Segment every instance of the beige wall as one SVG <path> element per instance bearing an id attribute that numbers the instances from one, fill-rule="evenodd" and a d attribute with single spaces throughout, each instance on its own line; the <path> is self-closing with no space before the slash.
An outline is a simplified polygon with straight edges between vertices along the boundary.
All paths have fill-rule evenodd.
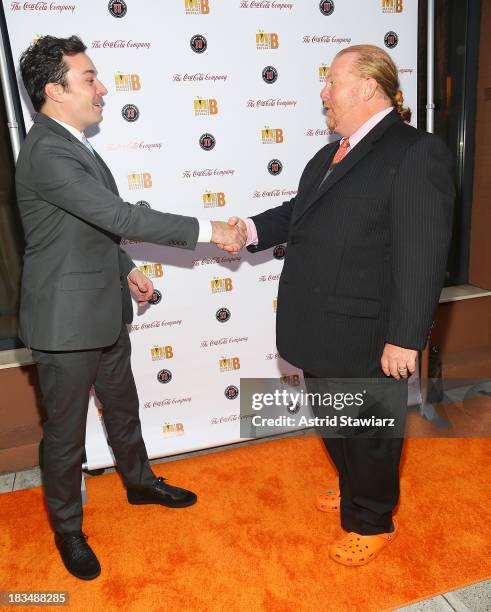
<path id="1" fill-rule="evenodd" d="M 491 111 L 491 2 L 484 0 L 482 5 L 479 68 L 477 94 L 476 136 L 475 144 L 474 181 L 472 210 L 470 266 L 469 282 L 482 288 L 491 289 L 491 242 L 490 238 L 491 226 Z"/>
<path id="2" fill-rule="evenodd" d="M 38 444 L 41 438 L 41 425 L 42 417 L 40 405 L 40 393 L 35 365 L 0 369 L 0 472 L 13 471 L 38 465 Z"/>

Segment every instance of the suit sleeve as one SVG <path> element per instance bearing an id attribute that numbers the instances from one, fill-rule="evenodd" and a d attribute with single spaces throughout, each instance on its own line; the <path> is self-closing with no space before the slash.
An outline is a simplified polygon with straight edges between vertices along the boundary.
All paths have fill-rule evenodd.
<path id="1" fill-rule="evenodd" d="M 408 149 L 397 172 L 393 185 L 391 197 L 391 281 L 392 293 L 389 323 L 386 341 L 394 345 L 422 350 L 428 339 L 444 280 L 449 246 L 452 232 L 453 210 L 455 194 L 451 154 L 441 139 L 429 134 L 422 137 Z"/>
<path id="2" fill-rule="evenodd" d="M 87 222 L 121 237 L 192 250 L 196 246 L 199 230 L 199 224 L 196 218 L 156 211 L 142 207 L 134 206 L 122 200 L 94 178 L 75 155 L 69 143 L 60 143 L 60 139 L 52 140 L 45 138 L 37 143 L 31 157 L 31 174 L 37 193 L 46 201 Z"/>
<path id="3" fill-rule="evenodd" d="M 255 252 L 267 249 L 277 245 L 288 241 L 290 223 L 297 197 L 295 197 L 290 200 L 277 207 L 265 211 L 257 215 L 250 217 L 255 224 L 258 236 L 258 244 L 247 247 L 250 252 Z M 329 156 L 329 149 L 337 148 L 337 145 L 330 144 L 324 147 L 309 161 L 304 169 L 299 182 L 298 192 L 299 194 L 305 189 L 312 171 L 319 159 L 323 159 Z"/>
<path id="4" fill-rule="evenodd" d="M 126 251 L 119 246 L 119 265 L 122 276 L 126 278 L 131 271 L 136 266 L 132 259 L 129 256 Z"/>
<path id="5" fill-rule="evenodd" d="M 289 230 L 290 220 L 295 201 L 295 197 L 279 206 L 265 211 L 251 218 L 256 227 L 258 238 L 258 244 L 248 246 L 247 249 L 251 252 L 256 252 L 261 251 L 282 243 L 287 242 Z"/>

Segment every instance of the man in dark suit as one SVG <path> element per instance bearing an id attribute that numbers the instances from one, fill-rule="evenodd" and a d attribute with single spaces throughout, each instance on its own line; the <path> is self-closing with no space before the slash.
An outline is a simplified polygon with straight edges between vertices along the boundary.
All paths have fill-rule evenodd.
<path id="1" fill-rule="evenodd" d="M 415 371 L 417 352 L 425 347 L 442 286 L 451 231 L 454 194 L 451 154 L 439 138 L 409 126 L 410 111 L 404 107 L 396 68 L 386 51 L 366 44 L 345 49 L 335 57 L 321 97 L 328 114 L 328 127 L 342 136 L 341 141 L 325 145 L 308 163 L 300 179 L 297 196 L 282 205 L 246 220 L 230 219 L 247 238 L 249 251 L 263 250 L 287 241 L 287 254 L 279 284 L 277 314 L 277 345 L 281 356 L 304 371 L 309 390 L 318 390 L 320 378 L 405 378 Z M 397 530 L 391 516 L 399 495 L 399 467 L 402 439 L 377 437 L 365 439 L 324 437 L 324 443 L 339 472 L 341 524 L 347 534 L 329 548 L 332 559 L 346 565 L 362 565 L 372 560 L 393 538 Z M 339 493 L 332 492 L 321 499 L 319 510 L 339 511 Z"/>
<path id="2" fill-rule="evenodd" d="M 92 384 L 104 408 L 104 421 L 110 443 L 127 490 L 128 501 L 133 504 L 153 503 L 179 508 L 195 504 L 197 497 L 193 492 L 167 484 L 163 478 L 156 478 L 151 469 L 141 432 L 138 398 L 130 363 L 130 342 L 127 327 L 133 316 L 130 289 L 138 301 L 147 301 L 153 293 L 152 282 L 141 273 L 120 246 L 121 237 L 193 250 L 198 242 L 221 242 L 228 251 L 236 251 L 242 244 L 237 230 L 224 223 L 203 221 L 194 218 L 158 212 L 126 203 L 120 198 L 111 172 L 86 139 L 84 130 L 102 120 L 103 97 L 108 91 L 98 79 L 95 66 L 85 52 L 86 46 L 75 36 L 65 39 L 44 36 L 27 49 L 19 60 L 23 81 L 37 114 L 20 152 L 16 170 L 16 189 L 26 240 L 20 310 L 20 337 L 31 348 L 37 367 L 47 418 L 43 427 L 44 451 L 43 483 L 46 501 L 58 549 L 69 572 L 81 579 L 91 579 L 100 575 L 100 566 L 82 531 L 81 472 L 89 391 Z"/>

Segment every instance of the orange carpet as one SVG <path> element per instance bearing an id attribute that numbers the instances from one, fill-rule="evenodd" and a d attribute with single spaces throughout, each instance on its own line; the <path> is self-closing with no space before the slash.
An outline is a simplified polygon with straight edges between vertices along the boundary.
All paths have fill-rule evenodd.
<path id="1" fill-rule="evenodd" d="M 120 478 L 112 474 L 89 479 L 84 528 L 102 564 L 102 574 L 97 580 L 85 583 L 67 574 L 53 545 L 39 488 L 0 495 L 0 591 L 70 591 L 70 610 L 91 611 L 241 611 L 291 612 L 318 610 L 328 612 L 380 612 L 491 577 L 491 512 L 489 480 L 491 453 L 489 440 L 408 440 L 403 457 L 400 506 L 398 512 L 400 535 L 373 563 L 360 568 L 346 568 L 329 561 L 326 547 L 340 532 L 337 515 L 319 513 L 314 507 L 314 499 L 324 483 L 335 474 L 318 438 L 303 436 L 247 446 L 156 466 L 156 473 L 168 477 L 170 482 L 194 489 L 199 495 L 198 505 L 182 510 L 128 505 Z"/>

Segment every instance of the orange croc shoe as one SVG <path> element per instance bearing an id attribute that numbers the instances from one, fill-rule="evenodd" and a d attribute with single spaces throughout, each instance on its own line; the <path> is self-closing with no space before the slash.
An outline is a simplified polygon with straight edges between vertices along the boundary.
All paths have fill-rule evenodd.
<path id="1" fill-rule="evenodd" d="M 318 495 L 317 499 L 315 504 L 317 509 L 323 512 L 335 512 L 339 511 L 340 507 L 340 498 L 339 489 L 332 487 L 334 488 L 329 488 L 324 492 Z"/>
<path id="2" fill-rule="evenodd" d="M 391 543 L 397 533 L 397 525 L 394 520 L 394 532 L 372 535 L 363 535 L 353 532 L 349 532 L 341 538 L 329 548 L 330 557 L 336 562 L 346 566 L 359 566 L 367 564 L 375 558 L 387 545 Z"/>

